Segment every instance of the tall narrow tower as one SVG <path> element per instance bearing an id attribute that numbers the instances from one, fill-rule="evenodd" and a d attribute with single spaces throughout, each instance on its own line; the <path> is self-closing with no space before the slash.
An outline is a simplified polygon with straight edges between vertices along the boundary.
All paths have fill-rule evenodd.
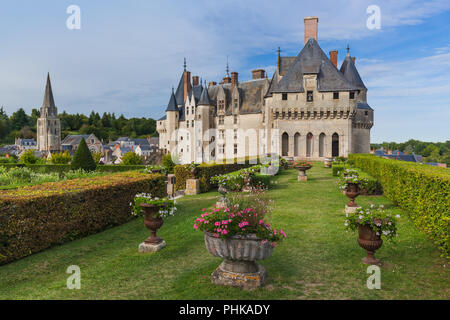
<path id="1" fill-rule="evenodd" d="M 61 131 L 60 120 L 57 115 L 57 108 L 55 105 L 51 85 L 49 74 L 48 73 L 43 103 L 40 109 L 40 117 L 37 121 L 37 143 L 39 151 L 44 151 L 57 152 L 61 150 Z"/>

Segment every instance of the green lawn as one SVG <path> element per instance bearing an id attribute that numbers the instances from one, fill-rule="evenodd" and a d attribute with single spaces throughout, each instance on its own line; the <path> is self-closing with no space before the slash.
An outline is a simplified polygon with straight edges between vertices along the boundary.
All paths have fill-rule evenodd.
<path id="1" fill-rule="evenodd" d="M 178 199 L 179 209 L 176 216 L 167 219 L 159 234 L 167 243 L 167 247 L 156 254 L 138 254 L 137 247 L 148 235 L 141 218 L 126 224 L 46 251 L 0 267 L 0 299 L 7 299 L 450 299 L 450 280 L 448 268 L 436 249 L 423 233 L 415 229 L 405 213 L 396 208 L 383 196 L 357 197 L 358 204 L 382 204 L 402 215 L 399 225 L 399 236 L 395 243 L 385 242 L 376 255 L 385 263 L 381 269 L 382 290 L 369 290 L 366 285 L 367 276 L 366 267 L 359 260 L 366 254 L 356 243 L 356 234 L 345 232 L 343 211 L 347 198 L 337 191 L 337 178 L 331 176 L 331 170 L 323 168 L 322 164 L 316 163 L 315 167 L 308 171 L 308 183 L 297 182 L 297 172 L 292 170 L 285 171 L 276 178 L 277 183 L 269 192 L 275 203 L 275 210 L 271 219 L 274 225 L 285 230 L 289 237 L 275 249 L 272 257 L 260 263 L 267 267 L 269 279 L 265 287 L 250 292 L 234 288 L 216 286 L 210 283 L 209 276 L 222 260 L 211 255 L 205 249 L 202 233 L 193 231 L 192 224 L 203 208 L 214 204 L 219 194 L 214 192 Z M 66 289 L 66 268 L 70 265 L 78 265 L 81 269 L 81 290 Z"/>

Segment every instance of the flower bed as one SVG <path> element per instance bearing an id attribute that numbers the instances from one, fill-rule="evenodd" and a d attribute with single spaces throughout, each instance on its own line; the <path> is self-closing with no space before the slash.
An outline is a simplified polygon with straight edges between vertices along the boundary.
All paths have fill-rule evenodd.
<path id="1" fill-rule="evenodd" d="M 381 184 L 383 188 L 383 193 L 396 204 L 407 211 L 409 215 L 416 225 L 430 236 L 441 251 L 443 256 L 450 257 L 450 238 L 449 234 L 450 214 L 450 169 L 433 167 L 409 162 L 380 158 L 372 155 L 356 154 L 351 154 L 350 159 L 354 165 L 368 173 L 378 180 Z"/>
<path id="2" fill-rule="evenodd" d="M 0 264 L 6 263 L 46 249 L 54 245 L 66 242 L 98 232 L 110 227 L 122 224 L 133 218 L 129 205 L 136 193 L 145 192 L 163 198 L 166 194 L 165 179 L 164 175 L 153 175 L 136 172 L 127 172 L 92 178 L 77 179 L 50 183 L 8 191 L 0 191 Z"/>

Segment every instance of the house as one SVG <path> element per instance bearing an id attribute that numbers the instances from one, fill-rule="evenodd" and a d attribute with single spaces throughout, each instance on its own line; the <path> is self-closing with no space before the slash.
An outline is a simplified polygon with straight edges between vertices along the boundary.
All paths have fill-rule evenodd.
<path id="1" fill-rule="evenodd" d="M 69 135 L 65 137 L 61 144 L 63 152 L 65 151 L 69 151 L 70 153 L 74 154 L 80 143 L 83 138 L 85 140 L 88 147 L 91 152 L 99 152 L 103 153 L 103 146 L 101 141 L 93 134 L 88 134 L 90 135 Z"/>
<path id="2" fill-rule="evenodd" d="M 33 139 L 28 139 L 16 138 L 15 141 L 15 145 L 17 149 L 18 152 L 22 152 L 23 150 L 36 149 L 37 149 L 37 142 Z"/>
<path id="3" fill-rule="evenodd" d="M 115 164 L 118 164 L 122 162 L 122 156 L 131 151 L 134 151 L 134 147 L 133 146 L 127 147 L 121 147 L 120 144 L 116 144 L 112 152 L 112 155 L 115 160 L 114 161 Z"/>
<path id="4" fill-rule="evenodd" d="M 156 152 L 159 149 L 155 146 L 145 145 L 138 145 L 135 150 L 135 153 L 139 155 L 140 156 L 147 157 Z"/>

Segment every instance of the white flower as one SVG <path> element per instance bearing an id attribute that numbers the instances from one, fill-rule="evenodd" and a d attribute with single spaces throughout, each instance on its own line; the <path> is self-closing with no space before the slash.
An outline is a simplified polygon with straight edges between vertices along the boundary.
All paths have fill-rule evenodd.
<path id="1" fill-rule="evenodd" d="M 379 207 L 383 209 L 384 207 L 384 205 L 380 205 Z"/>
<path id="2" fill-rule="evenodd" d="M 360 214 L 359 219 L 363 219 L 363 216 L 361 215 Z"/>
<path id="3" fill-rule="evenodd" d="M 400 215 L 398 214 L 394 217 L 399 218 L 400 218 Z"/>

